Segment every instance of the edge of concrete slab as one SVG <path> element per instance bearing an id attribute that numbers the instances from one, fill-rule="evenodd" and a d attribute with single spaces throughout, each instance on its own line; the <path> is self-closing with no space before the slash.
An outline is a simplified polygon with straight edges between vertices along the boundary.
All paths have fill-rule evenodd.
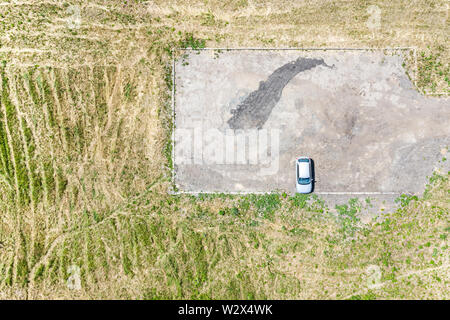
<path id="1" fill-rule="evenodd" d="M 284 193 L 279 191 L 265 192 L 235 192 L 197 191 L 182 191 L 176 183 L 175 162 L 175 130 L 176 110 L 175 112 L 176 102 L 175 96 L 176 78 L 176 60 L 174 56 L 172 59 L 171 74 L 172 84 L 171 97 L 172 119 L 171 138 L 172 150 L 171 154 L 172 158 L 172 167 L 171 171 L 172 177 L 172 189 L 168 192 L 173 195 L 186 194 L 196 195 L 201 194 L 221 194 L 221 193 L 233 195 L 264 194 L 279 194 Z M 237 51 L 243 51 L 247 50 L 252 51 L 287 51 L 339 51 L 381 51 L 390 50 L 394 51 L 403 50 L 410 50 L 414 57 L 414 85 L 416 85 L 417 71 L 417 51 L 415 47 L 374 48 L 269 48 L 247 47 L 245 48 L 200 48 L 196 49 L 190 48 L 176 48 L 173 50 L 203 51 L 210 50 Z M 386 194 L 386 195 L 401 194 L 398 192 L 316 192 L 313 194 L 323 195 L 330 194 L 353 195 L 363 195 Z"/>

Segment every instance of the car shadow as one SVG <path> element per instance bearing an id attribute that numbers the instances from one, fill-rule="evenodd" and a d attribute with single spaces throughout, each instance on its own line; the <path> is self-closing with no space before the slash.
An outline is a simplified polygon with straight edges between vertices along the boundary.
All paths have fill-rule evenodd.
<path id="1" fill-rule="evenodd" d="M 311 193 L 313 193 L 315 188 L 315 164 L 313 159 L 309 159 L 311 160 L 311 172 L 313 181 L 312 182 L 312 186 Z"/>

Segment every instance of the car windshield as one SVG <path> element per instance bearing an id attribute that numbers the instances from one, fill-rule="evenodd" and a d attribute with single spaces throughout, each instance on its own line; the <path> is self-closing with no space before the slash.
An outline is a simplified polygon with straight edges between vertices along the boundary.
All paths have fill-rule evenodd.
<path id="1" fill-rule="evenodd" d="M 304 185 L 309 184 L 310 182 L 310 178 L 298 178 L 298 183 Z"/>

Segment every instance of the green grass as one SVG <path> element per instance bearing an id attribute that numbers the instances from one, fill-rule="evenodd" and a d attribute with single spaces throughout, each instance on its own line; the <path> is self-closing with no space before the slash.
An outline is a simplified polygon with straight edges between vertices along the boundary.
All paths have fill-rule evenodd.
<path id="1" fill-rule="evenodd" d="M 438 86 L 443 88 L 440 93 L 450 93 L 450 68 L 448 64 L 442 59 L 442 55 L 445 49 L 444 46 L 437 46 L 437 49 L 432 50 L 428 47 L 426 51 L 419 52 L 418 59 L 418 80 L 417 82 L 418 86 L 436 94 Z"/>

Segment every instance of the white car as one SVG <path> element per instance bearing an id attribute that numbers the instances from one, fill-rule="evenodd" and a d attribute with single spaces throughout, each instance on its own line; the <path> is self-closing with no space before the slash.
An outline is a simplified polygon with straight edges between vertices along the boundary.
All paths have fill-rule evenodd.
<path id="1" fill-rule="evenodd" d="M 311 193 L 313 185 L 312 168 L 312 162 L 310 158 L 306 157 L 298 157 L 296 161 L 296 189 L 297 193 Z"/>

